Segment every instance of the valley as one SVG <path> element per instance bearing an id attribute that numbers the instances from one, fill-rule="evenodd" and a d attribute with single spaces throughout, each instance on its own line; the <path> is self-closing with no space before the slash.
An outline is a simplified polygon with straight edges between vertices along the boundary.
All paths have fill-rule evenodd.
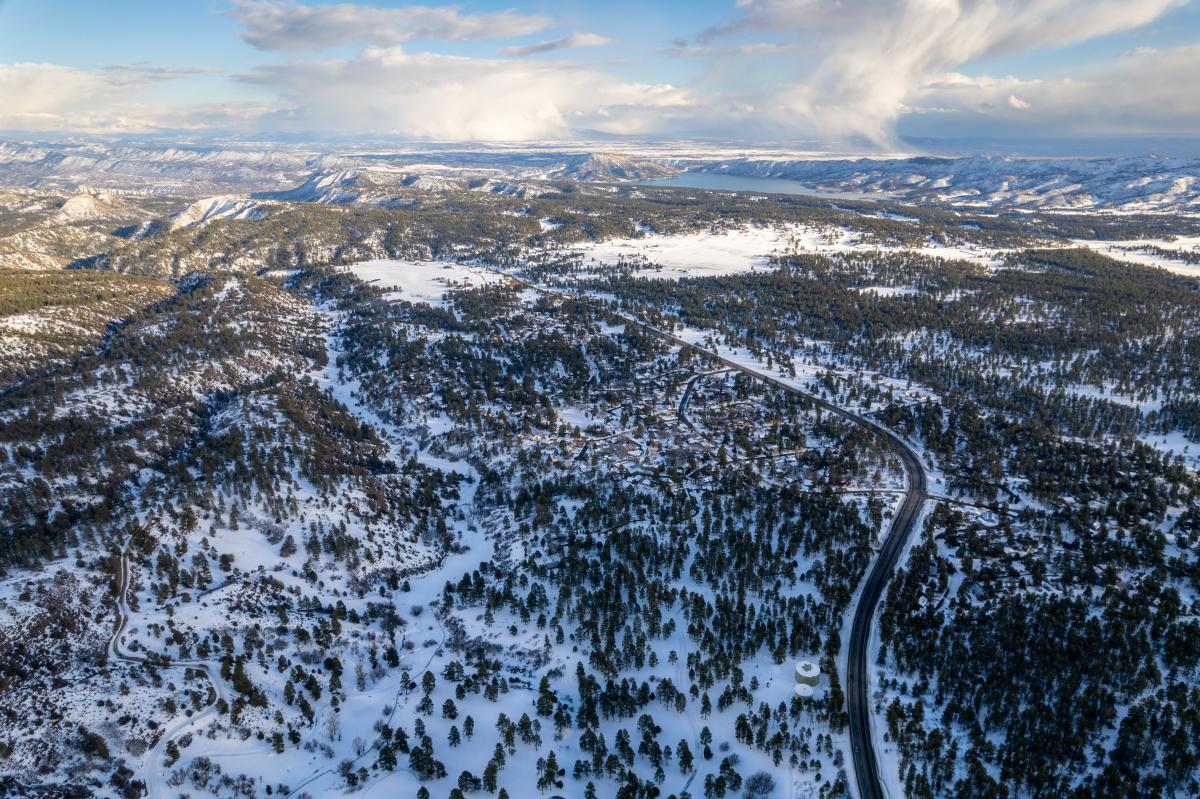
<path id="1" fill-rule="evenodd" d="M 1195 785 L 1198 515 L 1194 335 L 1200 315 L 1187 254 L 1198 225 L 1189 215 L 980 213 L 922 205 L 637 185 L 635 176 L 621 182 L 544 183 L 536 194 L 392 185 L 388 201 L 243 194 L 202 201 L 165 194 L 83 202 L 27 187 L 8 219 L 21 252 L 3 273 L 4 372 L 0 406 L 2 757 L 5 790 L 31 796 L 701 796 L 1092 796 L 1118 783 L 1182 797 Z M 54 264 L 43 234 L 67 228 L 93 244 Z M 816 685 L 797 684 L 797 662 L 816 664 Z"/>

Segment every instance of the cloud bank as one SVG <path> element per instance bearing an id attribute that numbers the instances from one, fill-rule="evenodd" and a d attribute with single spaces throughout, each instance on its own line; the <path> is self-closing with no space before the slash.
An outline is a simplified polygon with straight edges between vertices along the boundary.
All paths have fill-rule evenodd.
<path id="1" fill-rule="evenodd" d="M 351 59 L 299 60 L 262 66 L 240 77 L 243 81 L 280 91 L 296 108 L 291 124 L 302 130 L 395 134 L 439 140 L 523 140 L 569 135 L 572 129 L 583 126 L 618 132 L 637 132 L 640 117 L 652 117 L 661 109 L 689 104 L 687 92 L 665 85 L 628 83 L 591 69 L 569 65 L 457 57 L 428 53 L 409 53 L 398 47 L 371 47 Z"/>
<path id="2" fill-rule="evenodd" d="M 317 50 L 349 43 L 363 43 L 388 46 L 402 44 L 411 40 L 467 41 L 518 37 L 538 32 L 550 25 L 552 20 L 543 15 L 505 11 L 490 13 L 463 14 L 454 6 L 435 7 L 420 5 L 391 8 L 345 3 L 332 5 L 308 6 L 284 0 L 239 0 L 227 14 L 244 24 L 243 39 L 259 49 L 275 51 Z"/>
<path id="3" fill-rule="evenodd" d="M 1121 135 L 1143 133 L 1149 130 L 1164 134 L 1195 133 L 1200 116 L 1200 92 L 1194 90 L 1200 80 L 1200 44 L 1160 50 L 1143 48 L 1129 52 L 1113 63 L 1083 71 L 1073 78 L 1023 80 L 1014 77 L 978 78 L 950 72 L 914 93 L 912 104 L 924 114 L 962 126 L 964 133 L 976 133 L 1000 126 L 1019 134 L 1051 129 L 1066 134 L 1085 133 Z"/>
<path id="4" fill-rule="evenodd" d="M 729 20 L 703 31 L 688 31 L 686 14 L 658 41 L 636 47 L 601 32 L 569 32 L 547 15 L 516 10 L 475 12 L 456 6 L 415 5 L 384 7 L 361 3 L 306 4 L 295 0 L 233 0 L 223 13 L 239 22 L 238 36 L 258 51 L 262 64 L 235 71 L 212 66 L 182 67 L 133 62 L 82 69 L 42 63 L 0 64 L 0 127 L 7 129 L 124 132 L 182 129 L 264 133 L 371 134 L 446 140 L 520 140 L 606 133 L 655 137 L 713 136 L 874 144 L 879 149 L 895 149 L 898 123 L 914 135 L 1145 133 L 1200 133 L 1200 42 L 1159 49 L 1142 46 L 1138 31 L 1189 0 L 738 0 Z M 1059 75 L 987 75 L 979 66 L 991 57 L 1058 48 L 1124 32 L 1132 45 L 1123 57 L 1108 57 Z M 252 96 L 256 101 L 195 103 L 188 101 L 191 80 L 204 81 L 208 96 Z M 574 51 L 612 45 L 605 63 L 585 62 Z M 437 52 L 446 41 L 471 57 Z"/>
<path id="5" fill-rule="evenodd" d="M 862 0 L 853 4 L 828 0 L 737 0 L 746 16 L 727 28 L 706 31 L 701 38 L 711 40 L 738 30 L 786 30 L 802 36 L 825 38 L 828 54 L 812 73 L 780 90 L 780 112 L 803 118 L 815 131 L 834 136 L 857 134 L 881 146 L 890 146 L 897 118 L 910 109 L 910 104 L 946 74 L 975 59 L 1051 46 L 1063 46 L 1146 25 L 1188 0 Z"/>
<path id="6" fill-rule="evenodd" d="M 150 89 L 165 82 L 196 74 L 211 74 L 220 71 L 206 68 L 190 69 L 167 68 L 146 64 L 107 65 L 94 70 L 84 70 L 43 63 L 0 64 L 0 129 L 97 133 L 142 133 L 167 130 L 248 129 L 282 110 L 279 103 L 245 102 L 165 104 L 151 100 L 146 96 Z"/>

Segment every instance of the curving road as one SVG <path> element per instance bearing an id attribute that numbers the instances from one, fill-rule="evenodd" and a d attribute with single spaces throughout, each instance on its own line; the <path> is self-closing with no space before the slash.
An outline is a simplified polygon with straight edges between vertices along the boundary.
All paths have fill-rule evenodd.
<path id="1" fill-rule="evenodd" d="M 859 799 L 885 799 L 886 793 L 873 743 L 868 685 L 869 668 L 868 653 L 872 622 L 883 591 L 909 538 L 916 526 L 927 498 L 927 476 L 923 462 L 913 448 L 897 434 L 874 420 L 802 390 L 770 373 L 759 370 L 687 341 L 667 331 L 615 310 L 616 315 L 643 330 L 742 373 L 804 398 L 847 421 L 867 428 L 901 459 L 907 476 L 905 498 L 887 533 L 862 585 L 851 628 L 844 685 L 848 707 L 850 744 Z M 528 288 L 565 299 L 580 299 L 577 295 L 540 286 L 500 270 L 492 270 Z M 695 378 L 688 385 L 680 405 L 680 418 L 693 383 Z"/>
<path id="2" fill-rule="evenodd" d="M 621 315 L 628 321 L 671 342 L 715 360 L 726 366 L 799 396 L 848 421 L 868 428 L 890 449 L 900 457 L 905 469 L 907 486 L 904 500 L 862 585 L 851 628 L 845 682 L 849 719 L 849 735 L 856 781 L 860 799 L 884 799 L 885 793 L 872 740 L 868 682 L 868 652 L 872 621 L 883 591 L 910 536 L 918 522 L 927 497 L 927 477 L 923 463 L 917 453 L 897 434 L 873 420 L 804 391 L 785 381 L 682 339 L 666 331 L 633 318 Z"/>
<path id="3" fill-rule="evenodd" d="M 167 744 L 186 729 L 206 720 L 217 712 L 217 707 L 222 698 L 228 704 L 230 700 L 229 690 L 221 676 L 219 666 L 208 661 L 194 660 L 172 660 L 131 653 L 122 647 L 122 638 L 129 623 L 130 613 L 127 600 L 129 584 L 129 565 L 127 549 L 124 545 L 120 551 L 120 568 L 117 598 L 118 624 L 109 642 L 108 651 L 110 659 L 160 668 L 166 667 L 187 668 L 203 672 L 212 686 L 212 699 L 206 707 L 189 717 L 185 716 L 166 728 L 156 742 L 143 756 L 141 771 L 150 799 L 162 796 L 166 777 L 166 769 L 162 764 L 164 750 Z"/>
<path id="4" fill-rule="evenodd" d="M 860 799 L 884 799 L 885 795 L 871 733 L 871 712 L 868 688 L 868 645 L 875 611 L 900 554 L 919 520 L 927 495 L 927 477 L 923 463 L 915 451 L 895 433 L 870 420 L 857 417 L 854 421 L 860 421 L 875 430 L 900 457 L 904 464 L 907 478 L 907 490 L 904 501 L 863 584 L 853 619 L 849 642 L 845 691 L 847 696 L 852 757 Z"/>
<path id="5" fill-rule="evenodd" d="M 872 741 L 868 681 L 868 647 L 874 613 L 898 559 L 921 514 L 927 495 L 927 477 L 921 458 L 900 436 L 873 420 L 800 389 L 774 375 L 726 357 L 631 316 L 616 311 L 623 320 L 665 340 L 806 400 L 852 423 L 867 427 L 890 449 L 899 456 L 905 468 L 907 483 L 906 496 L 864 581 L 852 622 L 845 681 L 849 718 L 849 735 L 853 753 L 853 764 L 860 799 L 884 799 L 885 794 Z M 118 624 L 107 649 L 111 659 L 159 667 L 193 668 L 204 673 L 212 686 L 214 698 L 203 710 L 170 726 L 143 758 L 143 776 L 151 799 L 161 796 L 166 776 L 161 756 L 167 743 L 183 731 L 215 714 L 220 698 L 229 703 L 229 690 L 221 676 L 219 667 L 208 661 L 165 660 L 124 651 L 121 641 L 131 616 L 127 602 L 129 567 L 126 547 L 121 548 L 117 598 Z M 578 296 L 540 286 L 500 270 L 491 270 L 537 292 L 578 300 Z M 688 382 L 678 410 L 679 418 L 691 427 L 684 411 L 695 382 L 703 375 L 697 375 Z M 301 785 L 306 785 L 326 772 L 319 772 Z"/>
<path id="6" fill-rule="evenodd" d="M 907 486 L 904 500 L 888 531 L 863 583 L 854 615 L 850 634 L 845 681 L 849 720 L 849 732 L 854 770 L 860 799 L 886 799 L 871 731 L 871 709 L 868 690 L 869 674 L 868 653 L 872 622 L 883 591 L 895 568 L 899 557 L 920 518 L 927 496 L 927 475 L 921 458 L 899 435 L 871 419 L 804 391 L 778 378 L 686 341 L 670 333 L 630 317 L 623 316 L 629 321 L 650 332 L 748 375 L 805 398 L 822 408 L 852 423 L 866 427 L 900 457 L 905 469 Z"/>

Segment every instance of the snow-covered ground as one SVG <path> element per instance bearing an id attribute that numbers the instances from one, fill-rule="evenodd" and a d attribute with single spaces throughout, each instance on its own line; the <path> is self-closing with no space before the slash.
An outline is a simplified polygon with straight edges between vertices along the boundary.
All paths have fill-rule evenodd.
<path id="1" fill-rule="evenodd" d="M 402 615 L 409 620 L 401 669 L 413 680 L 428 671 L 440 676 L 458 655 L 444 645 L 446 633 L 437 613 L 420 610 L 436 606 L 447 583 L 453 584 L 480 567 L 484 560 L 501 558 L 505 547 L 521 547 L 503 519 L 481 519 L 469 511 L 452 524 L 464 549 L 447 557 L 436 569 L 413 577 L 400 599 Z M 478 772 L 489 752 L 501 714 L 516 720 L 529 708 L 535 673 L 526 687 L 517 683 L 497 701 L 486 701 L 472 694 L 457 697 L 459 725 L 469 715 L 476 731 L 476 742 L 441 750 L 449 777 L 429 783 L 437 796 L 464 769 Z M 378 721 L 405 724 L 421 715 L 415 709 L 421 693 L 402 689 L 404 680 L 389 678 L 349 696 L 340 713 L 338 741 L 373 741 Z M 454 614 L 471 638 L 499 646 L 518 666 L 542 647 L 543 634 L 521 623 L 509 610 L 501 608 L 490 625 L 476 608 L 466 608 Z M 285 775 L 293 793 L 304 792 L 315 798 L 344 795 L 345 783 L 333 768 L 334 760 L 290 749 L 282 755 L 262 754 L 279 762 L 272 772 Z M 686 656 L 691 648 L 685 617 L 674 613 L 675 634 L 652 642 L 654 658 L 649 666 L 629 676 L 654 683 L 666 676 L 680 686 L 688 683 Z M 702 726 L 711 726 L 718 742 L 727 741 L 738 714 L 737 709 L 718 710 L 707 720 L 689 710 L 658 717 L 664 741 L 686 740 L 699 752 L 698 734 Z M 791 660 L 778 665 L 764 657 L 746 663 L 746 677 L 755 681 L 757 697 L 774 704 L 789 700 L 794 684 Z M 745 772 L 764 770 L 787 778 L 789 796 L 816 797 L 821 783 L 832 778 L 830 771 L 817 768 L 807 773 L 782 771 L 761 750 L 740 751 Z M 357 385 L 338 382 L 332 349 L 329 364 L 319 380 L 360 418 L 367 419 L 392 440 L 398 433 L 360 402 Z M 572 648 L 557 647 L 548 663 L 535 671 L 549 676 L 553 690 L 567 695 L 574 689 L 576 666 L 585 659 Z M 421 784 L 409 770 L 402 768 L 390 773 L 376 773 L 360 788 L 363 796 L 413 796 Z M 527 752 L 510 760 L 502 781 L 509 786 L 531 786 L 535 781 L 535 757 Z M 585 756 L 574 736 L 556 737 L 551 747 L 564 767 Z M 664 789 L 673 793 L 697 789 L 693 773 L 669 767 Z M 455 720 L 430 716 L 421 721 L 434 740 L 446 740 Z M 595 419 L 578 408 L 561 414 L 569 422 L 586 425 Z M 844 735 L 834 734 L 830 745 L 848 756 Z M 601 732 L 613 739 L 621 724 L 605 720 Z M 711 591 L 700 583 L 684 581 L 689 591 L 707 596 Z M 459 504 L 466 511 L 472 504 L 473 490 L 466 491 Z M 439 706 L 453 684 L 449 682 L 436 693 Z M 353 764 L 372 763 L 374 756 L 369 750 Z M 209 751 L 209 756 L 226 758 L 232 755 Z M 426 297 L 442 285 L 426 287 Z M 479 479 L 471 469 L 472 485 Z M 816 724 L 806 713 L 805 722 Z M 824 724 L 813 728 L 824 733 Z"/>
<path id="2" fill-rule="evenodd" d="M 684 341 L 706 349 L 749 369 L 807 392 L 820 395 L 824 392 L 821 381 L 823 376 L 830 375 L 849 382 L 866 380 L 880 388 L 890 389 L 894 397 L 900 402 L 926 402 L 940 398 L 919 386 L 910 385 L 905 381 L 879 374 L 859 371 L 853 372 L 838 368 L 830 363 L 822 363 L 806 360 L 798 356 L 792 358 L 788 368 L 781 362 L 775 361 L 768 363 L 744 347 L 722 343 L 711 331 L 692 327 L 682 327 L 674 330 L 672 334 Z M 880 403 L 862 403 L 851 409 L 863 413 L 876 412 L 884 406 Z"/>
<path id="3" fill-rule="evenodd" d="M 255 220 L 265 218 L 268 208 L 262 203 L 242 197 L 232 196 L 217 196 L 196 201 L 169 219 L 172 229 L 194 226 L 201 226 L 219 219 L 234 219 Z"/>
<path id="4" fill-rule="evenodd" d="M 903 251 L 952 260 L 963 260 L 991 267 L 1000 263 L 1001 250 L 974 247 L 969 245 L 947 246 L 930 241 L 927 246 L 898 248 L 882 246 L 877 242 L 864 240 L 861 235 L 846 228 L 795 224 L 778 226 L 750 226 L 718 231 L 706 231 L 684 234 L 650 234 L 637 238 L 624 238 L 595 243 L 572 249 L 583 256 L 585 269 L 590 262 L 609 266 L 622 262 L 646 262 L 647 267 L 637 273 L 662 278 L 677 278 L 718 276 L 770 269 L 770 257 L 796 253 L 816 253 L 829 255 L 860 251 Z"/>
<path id="5" fill-rule="evenodd" d="M 478 267 L 450 262 L 435 261 L 374 260 L 351 265 L 346 269 L 363 281 L 375 285 L 388 291 L 387 298 L 391 299 L 442 306 L 447 292 L 453 289 L 477 287 L 502 280 L 495 272 Z"/>
<path id="6" fill-rule="evenodd" d="M 960 158 L 794 159 L 766 156 L 711 160 L 703 165 L 704 172 L 750 178 L 781 178 L 826 190 L 846 190 L 903 200 L 936 201 L 972 207 L 1015 207 L 1078 211 L 1109 209 L 1130 212 L 1193 212 L 1200 201 L 1200 164 L 1194 159 L 1164 158 L 1156 156 L 1101 158 L 1024 158 L 990 155 L 979 155 Z"/>
<path id="7" fill-rule="evenodd" d="M 918 289 L 911 287 L 868 286 L 860 289 L 861 293 L 871 294 L 883 297 L 908 296 L 918 293 Z"/>
<path id="8" fill-rule="evenodd" d="M 1200 236 L 1180 237 L 1171 240 L 1161 239 L 1149 239 L 1114 241 L 1076 240 L 1075 245 L 1087 248 L 1112 258 L 1142 265 L 1162 268 L 1177 274 L 1188 276 L 1200 276 L 1200 263 L 1188 263 L 1183 257 L 1175 258 L 1154 250 L 1167 251 L 1172 254 L 1200 256 Z"/>
<path id="9" fill-rule="evenodd" d="M 580 249 L 587 259 L 609 266 L 623 260 L 645 259 L 662 267 L 657 276 L 673 277 L 717 276 L 744 272 L 767 267 L 769 255 L 787 252 L 792 235 L 788 228 L 748 227 L 719 232 L 700 232 L 681 235 L 650 234 L 641 238 L 617 239 L 588 245 Z"/>

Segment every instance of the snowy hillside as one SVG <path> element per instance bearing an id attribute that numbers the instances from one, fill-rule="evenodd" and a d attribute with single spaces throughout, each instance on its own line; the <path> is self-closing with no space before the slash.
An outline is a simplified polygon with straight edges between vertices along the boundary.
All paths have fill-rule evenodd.
<path id="1" fill-rule="evenodd" d="M 202 225 L 217 219 L 247 219 L 254 220 L 263 218 L 266 214 L 266 209 L 263 204 L 242 197 L 222 196 L 197 201 L 170 218 L 170 227 L 177 228 Z"/>
<path id="2" fill-rule="evenodd" d="M 634 183 L 669 177 L 683 170 L 747 177 L 784 178 L 821 189 L 859 192 L 910 202 L 943 202 L 960 206 L 1067 210 L 1196 211 L 1200 208 L 1200 160 L 1148 156 L 1092 159 L 1019 158 L 999 156 L 830 158 L 811 153 L 713 147 L 698 151 L 694 144 L 625 144 L 619 153 L 594 143 L 530 145 L 526 148 L 397 144 L 375 148 L 332 148 L 315 145 L 218 143 L 186 147 L 149 141 L 136 143 L 0 141 L 0 186 L 32 187 L 44 190 L 134 192 L 190 196 L 262 193 L 272 199 L 391 207 L 403 189 L 484 191 L 523 196 L 546 190 L 547 183 L 569 181 L 584 184 Z"/>
<path id="3" fill-rule="evenodd" d="M 55 217 L 56 221 L 73 222 L 126 218 L 131 214 L 138 214 L 138 209 L 122 199 L 106 193 L 81 193 L 70 197 L 64 202 Z"/>
<path id="4" fill-rule="evenodd" d="M 627 156 L 611 153 L 591 153 L 581 160 L 549 173 L 550 177 L 572 179 L 587 182 L 614 182 L 653 179 L 667 177 L 674 173 L 674 170 L 662 164 L 647 160 L 636 160 Z"/>
<path id="5" fill-rule="evenodd" d="M 1083 210 L 1108 209 L 1127 211 L 1200 211 L 1200 161 L 1150 157 L 1097 159 L 1024 159 L 990 156 L 979 156 L 958 159 L 934 158 L 831 160 L 790 160 L 750 158 L 711 162 L 698 167 L 705 172 L 752 177 L 786 178 L 820 188 L 865 192 L 910 201 L 939 201 L 968 206 Z"/>

